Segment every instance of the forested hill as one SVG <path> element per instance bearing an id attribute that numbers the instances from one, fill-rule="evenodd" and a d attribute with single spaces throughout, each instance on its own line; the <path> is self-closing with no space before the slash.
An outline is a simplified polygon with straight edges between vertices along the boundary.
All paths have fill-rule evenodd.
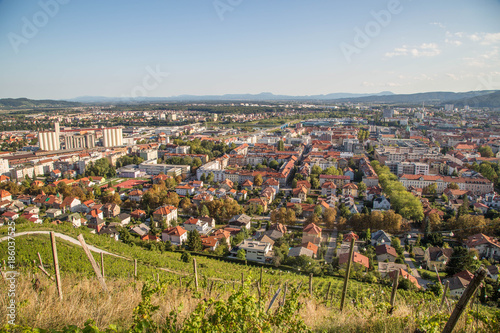
<path id="1" fill-rule="evenodd" d="M 72 107 L 76 107 L 81 105 L 81 103 L 64 101 L 60 100 L 34 100 L 26 98 L 5 98 L 0 100 L 0 109 L 8 110 L 21 109 L 44 108 Z"/>
<path id="2" fill-rule="evenodd" d="M 463 102 L 468 101 L 472 103 L 463 105 L 473 105 L 472 100 L 480 100 L 482 104 L 476 106 L 483 107 L 500 107 L 500 98 L 491 98 L 490 95 L 495 96 L 499 96 L 500 91 L 485 90 L 483 91 L 475 91 L 455 93 L 453 92 L 431 92 L 411 94 L 401 94 L 381 96 L 371 96 L 355 98 L 349 98 L 339 99 L 335 101 L 362 103 L 375 103 L 398 104 L 408 104 L 421 105 L 422 103 L 436 105 L 441 105 L 449 103 L 453 104 L 456 102 Z"/>

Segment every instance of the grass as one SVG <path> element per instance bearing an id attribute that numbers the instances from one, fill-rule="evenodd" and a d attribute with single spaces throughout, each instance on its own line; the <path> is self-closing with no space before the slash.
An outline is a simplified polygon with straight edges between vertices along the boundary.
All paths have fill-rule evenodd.
<path id="1" fill-rule="evenodd" d="M 422 277 L 422 278 L 434 281 L 435 282 L 439 281 L 438 280 L 438 278 L 436 272 L 434 271 L 422 269 L 417 268 L 417 270 Z M 444 272 L 439 272 L 439 276 L 441 280 L 442 279 L 446 277 L 446 273 Z M 421 275 L 424 274 L 424 276 Z M 425 276 L 427 277 L 424 277 Z"/>
<path id="2" fill-rule="evenodd" d="M 141 289 L 143 282 L 127 278 L 106 278 L 109 291 L 109 295 L 102 292 L 95 278 L 83 277 L 78 274 L 65 274 L 62 278 L 63 301 L 58 298 L 55 283 L 36 272 L 27 270 L 22 272 L 17 281 L 17 317 L 16 321 L 18 325 L 48 329 L 61 329 L 69 324 L 82 327 L 89 318 L 93 320 L 101 330 L 112 324 L 123 327 L 130 327 L 133 322 L 132 316 L 133 310 L 141 300 Z M 379 296 L 359 298 L 356 304 L 348 297 L 343 313 L 339 311 L 339 297 L 334 297 L 332 301 L 325 302 L 323 297 L 308 297 L 306 287 L 302 287 L 300 301 L 304 306 L 299 313 L 306 325 L 314 332 L 414 332 L 415 328 L 423 327 L 432 315 L 439 313 L 437 308 L 439 303 L 437 299 L 429 299 L 418 302 L 407 302 L 407 298 L 399 297 L 392 315 L 387 313 L 389 305 Z M 198 293 L 190 286 L 185 284 L 181 287 L 176 280 L 169 280 L 168 276 L 161 276 L 160 280 L 168 285 L 167 293 L 157 293 L 152 296 L 152 303 L 160 308 L 151 318 L 158 323 L 164 323 L 166 314 L 175 309 L 180 309 L 180 317 L 181 323 L 204 298 L 217 297 L 224 301 L 235 291 L 231 285 L 217 285 L 212 288 L 212 295 L 208 286 L 201 286 Z M 5 309 L 8 301 L 6 286 L 3 282 L 0 286 L 0 325 L 6 325 Z M 473 321 L 460 320 L 456 332 L 479 332 Z M 265 285 L 262 294 L 268 305 L 276 287 L 267 288 Z M 441 312 L 439 324 L 442 328 L 448 316 L 447 312 Z M 257 289 L 250 285 L 250 293 L 257 295 Z M 278 307 L 276 302 L 272 309 Z"/>

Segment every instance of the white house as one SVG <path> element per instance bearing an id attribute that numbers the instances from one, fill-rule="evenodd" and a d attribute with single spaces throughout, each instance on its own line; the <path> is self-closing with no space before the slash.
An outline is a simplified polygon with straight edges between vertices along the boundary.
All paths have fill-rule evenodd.
<path id="1" fill-rule="evenodd" d="M 382 196 L 375 198 L 373 201 L 373 209 L 376 210 L 389 210 L 391 207 L 389 200 L 384 196 Z"/>
<path id="2" fill-rule="evenodd" d="M 177 227 L 171 227 L 166 229 L 162 231 L 162 240 L 163 242 L 170 241 L 172 244 L 177 245 L 181 245 L 187 241 L 187 232 L 184 228 L 180 226 L 175 226 Z"/>

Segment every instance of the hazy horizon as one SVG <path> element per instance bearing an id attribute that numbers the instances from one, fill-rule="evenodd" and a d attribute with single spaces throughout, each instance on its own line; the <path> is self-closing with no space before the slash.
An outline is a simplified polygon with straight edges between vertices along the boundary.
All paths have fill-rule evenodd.
<path id="1" fill-rule="evenodd" d="M 313 2 L 276 0 L 272 2 L 264 1 L 227 0 L 155 1 L 142 2 L 110 0 L 106 2 L 58 0 L 25 1 L 3 0 L 0 4 L 0 51 L 3 57 L 0 67 L 0 98 L 71 99 L 85 96 L 108 97 L 173 97 L 183 95 L 257 94 L 268 92 L 278 95 L 304 96 L 336 93 L 373 94 L 385 91 L 401 94 L 441 91 L 459 92 L 500 89 L 500 1 L 493 0 L 422 1 L 400 0 L 344 2 L 340 3 L 324 0 Z"/>

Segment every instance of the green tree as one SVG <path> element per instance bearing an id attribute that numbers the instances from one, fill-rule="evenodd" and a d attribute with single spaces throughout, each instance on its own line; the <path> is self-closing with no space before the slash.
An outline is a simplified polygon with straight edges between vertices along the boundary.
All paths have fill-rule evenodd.
<path id="1" fill-rule="evenodd" d="M 463 247 L 457 247 L 453 250 L 453 254 L 447 264 L 446 268 L 446 272 L 449 277 L 455 274 L 464 270 L 474 271 L 479 262 L 473 257 L 475 256 L 474 252 L 469 251 Z"/>
<path id="2" fill-rule="evenodd" d="M 188 232 L 188 235 L 186 243 L 187 248 L 192 251 L 201 251 L 203 248 L 200 234 L 195 230 Z"/>
<path id="3" fill-rule="evenodd" d="M 200 216 L 210 216 L 210 214 L 209 210 L 206 205 L 202 205 L 202 207 L 200 211 Z"/>
<path id="4" fill-rule="evenodd" d="M 190 253 L 184 251 L 181 256 L 181 260 L 186 263 L 192 262 L 191 261 L 191 257 Z"/>
<path id="5" fill-rule="evenodd" d="M 494 154 L 490 146 L 486 145 L 483 146 L 479 148 L 479 152 L 483 158 L 484 157 L 490 158 L 488 157 L 494 157 Z"/>
<path id="6" fill-rule="evenodd" d="M 279 140 L 278 143 L 278 151 L 282 151 L 286 150 L 284 148 L 284 144 L 283 140 Z"/>
<path id="7" fill-rule="evenodd" d="M 239 249 L 237 253 L 237 258 L 241 260 L 246 260 L 246 253 L 244 249 Z"/>
<path id="8" fill-rule="evenodd" d="M 261 186 L 263 182 L 263 180 L 262 175 L 259 174 L 255 176 L 254 180 L 254 184 L 257 186 Z"/>

